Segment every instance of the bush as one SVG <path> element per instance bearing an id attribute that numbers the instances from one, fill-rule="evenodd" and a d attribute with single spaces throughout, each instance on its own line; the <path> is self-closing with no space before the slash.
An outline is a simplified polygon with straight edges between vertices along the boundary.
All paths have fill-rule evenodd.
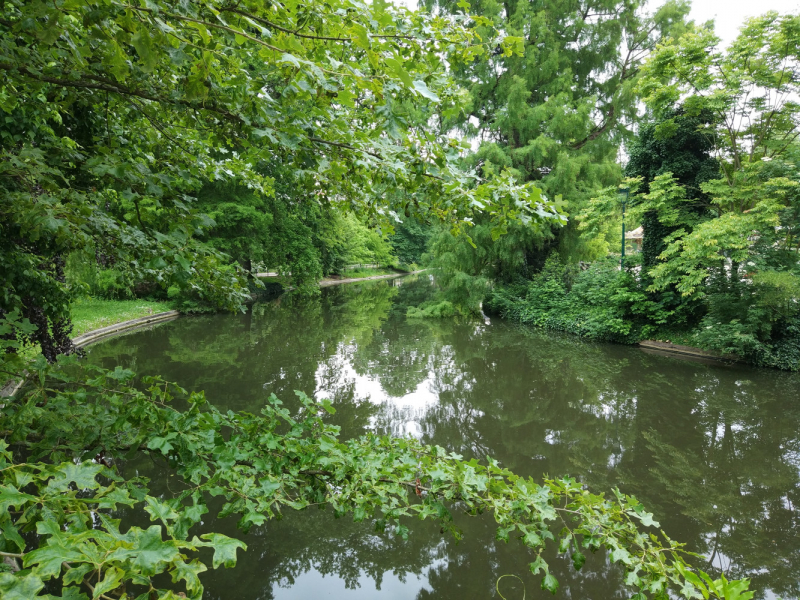
<path id="1" fill-rule="evenodd" d="M 800 371 L 800 318 L 795 317 L 779 321 L 771 328 L 774 333 L 768 340 L 760 339 L 757 330 L 749 320 L 734 319 L 728 322 L 722 322 L 709 315 L 702 321 L 700 329 L 694 336 L 697 345 L 702 348 L 719 352 L 723 354 L 737 356 L 757 366 L 777 368 L 783 370 Z"/>
<path id="2" fill-rule="evenodd" d="M 116 269 L 103 269 L 96 272 L 94 288 L 91 291 L 94 296 L 107 299 L 126 299 L 134 297 L 132 286 L 126 280 L 123 273 Z"/>
<path id="3" fill-rule="evenodd" d="M 494 291 L 486 303 L 487 309 L 526 324 L 572 333 L 589 339 L 631 343 L 639 340 L 640 330 L 630 317 L 630 304 L 642 298 L 628 287 L 634 282 L 627 273 L 619 271 L 615 262 L 607 260 L 594 263 L 586 271 L 578 271 L 574 265 L 563 265 L 556 256 L 551 256 L 546 262 L 544 268 L 526 285 L 507 286 Z"/>
<path id="4" fill-rule="evenodd" d="M 643 289 L 642 284 L 631 272 L 637 265 L 635 259 L 625 263 L 627 271 L 620 271 L 616 259 L 607 259 L 593 263 L 586 270 L 581 270 L 575 265 L 565 265 L 554 255 L 547 259 L 543 268 L 530 282 L 508 285 L 494 290 L 484 303 L 485 310 L 528 324 L 571 333 L 593 340 L 634 343 L 653 334 L 658 328 L 675 319 L 676 312 L 665 307 L 658 299 Z"/>

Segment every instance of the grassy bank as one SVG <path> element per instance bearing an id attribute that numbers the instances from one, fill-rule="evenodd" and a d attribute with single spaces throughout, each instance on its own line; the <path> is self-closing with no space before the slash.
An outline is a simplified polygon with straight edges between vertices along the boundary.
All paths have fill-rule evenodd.
<path id="1" fill-rule="evenodd" d="M 110 300 L 90 298 L 80 298 L 72 304 L 71 311 L 73 323 L 73 337 L 100 328 L 137 318 L 168 311 L 173 309 L 172 303 L 167 301 L 154 301 L 138 299 L 130 300 Z"/>

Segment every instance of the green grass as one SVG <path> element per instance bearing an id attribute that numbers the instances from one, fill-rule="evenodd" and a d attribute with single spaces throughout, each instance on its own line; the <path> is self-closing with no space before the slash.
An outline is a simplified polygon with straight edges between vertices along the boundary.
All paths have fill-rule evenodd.
<path id="1" fill-rule="evenodd" d="M 125 321 L 172 310 L 172 303 L 167 301 L 154 301 L 137 299 L 133 300 L 109 300 L 90 298 L 80 298 L 73 303 L 71 310 L 73 325 L 72 337 L 97 329 Z"/>

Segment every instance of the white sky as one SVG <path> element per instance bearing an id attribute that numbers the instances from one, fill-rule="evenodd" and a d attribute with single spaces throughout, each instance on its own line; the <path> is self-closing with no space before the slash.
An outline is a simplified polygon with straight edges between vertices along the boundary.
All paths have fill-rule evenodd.
<path id="1" fill-rule="evenodd" d="M 722 40 L 722 45 L 727 46 L 737 35 L 739 29 L 746 18 L 760 15 L 773 10 L 783 14 L 790 13 L 797 13 L 800 9 L 800 0 L 693 0 L 689 18 L 700 24 L 713 19 L 715 23 L 715 31 Z M 662 2 L 654 2 L 656 6 Z"/>

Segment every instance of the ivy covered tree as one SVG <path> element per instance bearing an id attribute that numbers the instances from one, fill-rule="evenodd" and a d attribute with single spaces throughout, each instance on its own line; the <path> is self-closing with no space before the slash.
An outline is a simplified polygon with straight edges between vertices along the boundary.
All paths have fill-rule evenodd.
<path id="1" fill-rule="evenodd" d="M 710 208 L 710 198 L 701 188 L 702 183 L 718 178 L 720 171 L 720 164 L 714 156 L 716 129 L 713 125 L 713 117 L 709 111 L 696 115 L 688 115 L 684 109 L 668 109 L 658 121 L 647 123 L 640 127 L 636 138 L 628 149 L 628 161 L 625 168 L 625 175 L 629 177 L 639 177 L 642 181 L 640 190 L 644 193 L 650 193 L 650 184 L 657 176 L 669 173 L 686 189 L 687 197 L 693 204 L 692 208 L 698 215 L 707 214 Z M 642 264 L 645 271 L 655 266 L 659 256 L 666 247 L 665 239 L 675 229 L 661 224 L 655 211 L 649 210 L 643 213 L 641 220 L 644 232 L 642 251 Z"/>

